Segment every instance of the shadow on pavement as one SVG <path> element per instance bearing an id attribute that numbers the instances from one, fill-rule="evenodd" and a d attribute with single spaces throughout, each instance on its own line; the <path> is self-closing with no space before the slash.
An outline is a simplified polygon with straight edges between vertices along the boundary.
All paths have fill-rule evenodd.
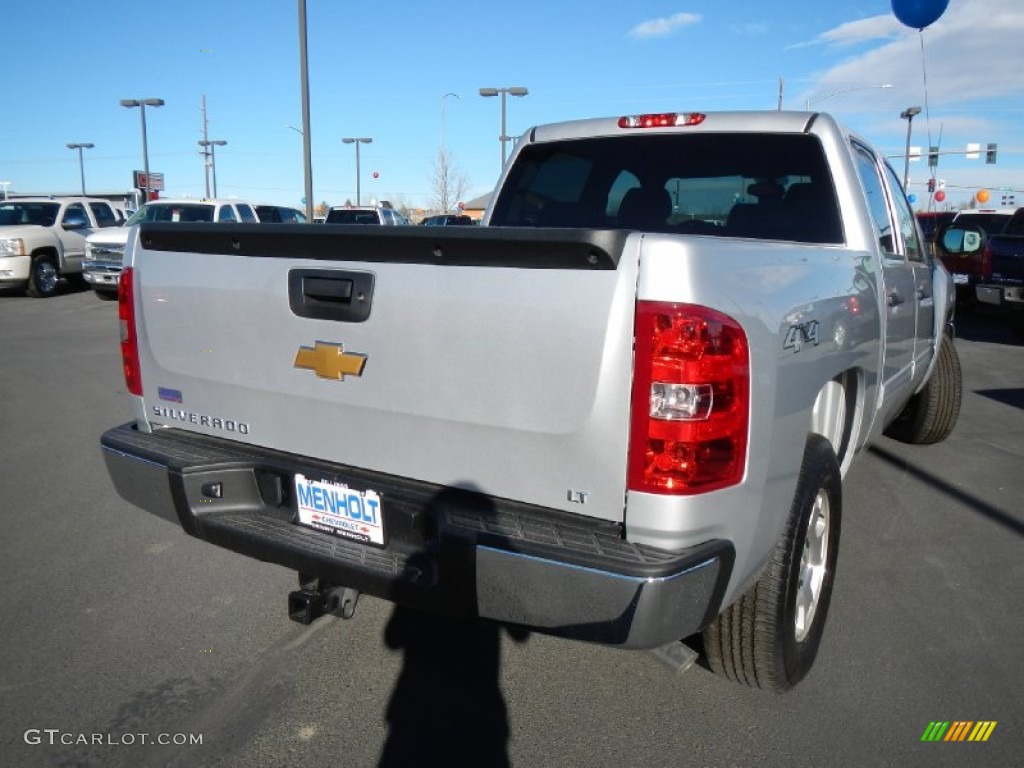
<path id="1" fill-rule="evenodd" d="M 51 298 L 56 298 L 63 295 L 77 294 L 92 290 L 91 285 L 76 277 L 68 278 L 61 278 L 56 293 Z M 28 298 L 24 285 L 0 285 L 0 298 Z"/>
<path id="2" fill-rule="evenodd" d="M 506 704 L 500 686 L 501 634 L 506 634 L 519 643 L 527 639 L 529 631 L 477 619 L 463 619 L 423 612 L 397 604 L 383 633 L 387 648 L 403 651 L 403 666 L 385 713 L 389 731 L 378 764 L 384 768 L 420 766 L 508 766 L 509 727 Z M 476 564 L 470 548 L 463 555 L 448 555 L 449 566 L 465 557 L 459 569 L 466 577 L 443 585 L 439 608 L 454 607 L 473 613 L 477 604 L 476 586 L 471 575 Z M 495 510 L 487 498 L 448 488 L 433 496 L 428 505 L 435 521 L 442 519 L 449 509 L 474 503 L 482 521 L 494 516 Z"/>
<path id="3" fill-rule="evenodd" d="M 509 728 L 506 705 L 500 687 L 500 649 L 502 628 L 494 624 L 429 615 L 397 605 L 385 630 L 385 642 L 389 648 L 404 650 L 403 668 L 385 714 L 390 730 L 378 765 L 389 768 L 395 766 L 506 766 L 510 765 L 507 750 Z"/>
<path id="4" fill-rule="evenodd" d="M 1003 311 L 998 308 L 984 305 L 976 305 L 968 309 L 958 308 L 955 317 L 956 338 L 960 339 L 1019 346 L 1024 344 L 1024 313 Z"/>
<path id="5" fill-rule="evenodd" d="M 1005 389 L 997 389 L 975 390 L 975 393 L 1009 406 L 1024 410 L 1024 388 L 1009 388 Z"/>
<path id="6" fill-rule="evenodd" d="M 1006 512 L 949 483 L 933 473 L 911 464 L 903 458 L 878 445 L 874 445 L 869 448 L 870 453 L 926 483 L 1019 536 L 1024 536 L 1024 523 Z"/>

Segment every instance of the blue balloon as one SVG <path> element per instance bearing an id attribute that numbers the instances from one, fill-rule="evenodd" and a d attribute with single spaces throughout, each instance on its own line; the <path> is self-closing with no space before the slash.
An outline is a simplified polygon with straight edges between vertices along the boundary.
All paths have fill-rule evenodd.
<path id="1" fill-rule="evenodd" d="M 942 16 L 948 6 L 949 0 L 890 0 L 894 14 L 900 22 L 909 27 L 917 29 L 923 29 L 933 23 Z"/>
<path id="2" fill-rule="evenodd" d="M 908 201 L 912 204 L 916 202 L 917 198 L 915 194 L 912 193 L 908 195 Z"/>

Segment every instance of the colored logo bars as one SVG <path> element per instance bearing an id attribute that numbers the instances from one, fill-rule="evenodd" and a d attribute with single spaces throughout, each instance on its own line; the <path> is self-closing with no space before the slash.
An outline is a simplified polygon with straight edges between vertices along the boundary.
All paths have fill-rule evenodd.
<path id="1" fill-rule="evenodd" d="M 998 722 L 996 721 L 934 721 L 929 723 L 921 737 L 921 742 L 936 742 L 940 741 L 955 742 L 969 741 L 974 742 L 983 742 L 988 740 Z"/>

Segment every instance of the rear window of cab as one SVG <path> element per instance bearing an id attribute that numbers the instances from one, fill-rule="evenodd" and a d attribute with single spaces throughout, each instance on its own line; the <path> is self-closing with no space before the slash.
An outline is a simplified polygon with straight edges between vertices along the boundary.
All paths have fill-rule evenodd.
<path id="1" fill-rule="evenodd" d="M 490 225 L 637 229 L 650 232 L 685 233 L 839 244 L 844 238 L 834 186 L 822 146 L 816 137 L 804 134 L 752 134 L 704 133 L 605 137 L 530 145 L 519 154 L 492 212 Z"/>

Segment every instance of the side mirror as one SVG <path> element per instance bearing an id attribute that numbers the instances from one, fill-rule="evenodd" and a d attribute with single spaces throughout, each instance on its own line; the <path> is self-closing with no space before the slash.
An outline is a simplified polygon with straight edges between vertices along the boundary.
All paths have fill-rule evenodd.
<path id="1" fill-rule="evenodd" d="M 66 230 L 82 229 L 88 227 L 90 223 L 80 214 L 73 213 L 66 215 L 62 222 L 62 227 Z"/>
<path id="2" fill-rule="evenodd" d="M 981 252 L 984 247 L 985 236 L 983 231 L 976 226 L 969 224 L 958 224 L 949 226 L 942 232 L 940 241 L 944 251 L 951 255 L 958 255 L 965 256 Z"/>

